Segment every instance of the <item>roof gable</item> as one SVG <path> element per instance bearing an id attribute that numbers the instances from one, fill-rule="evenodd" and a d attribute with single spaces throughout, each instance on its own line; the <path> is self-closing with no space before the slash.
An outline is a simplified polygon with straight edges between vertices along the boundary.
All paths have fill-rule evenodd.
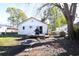
<path id="1" fill-rule="evenodd" d="M 29 19 L 33 19 L 42 23 L 48 25 L 46 23 L 42 22 L 39 20 L 33 17 L 31 17 L 27 19 L 20 23 L 19 24 L 19 25 L 25 22 L 31 20 Z"/>

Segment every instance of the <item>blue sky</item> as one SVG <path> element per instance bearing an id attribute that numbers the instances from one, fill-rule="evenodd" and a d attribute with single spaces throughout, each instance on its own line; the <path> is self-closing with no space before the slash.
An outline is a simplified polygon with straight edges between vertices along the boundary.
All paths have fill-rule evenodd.
<path id="1" fill-rule="evenodd" d="M 9 15 L 6 11 L 7 8 L 9 7 L 13 7 L 18 8 L 24 11 L 28 18 L 31 17 L 39 18 L 40 17 L 36 16 L 37 9 L 43 4 L 41 3 L 0 3 L 0 24 L 9 24 L 9 23 L 8 19 Z M 77 12 L 79 18 L 79 7 L 77 7 Z M 75 21 L 75 22 L 79 21 L 77 18 Z"/>
<path id="2" fill-rule="evenodd" d="M 30 17 L 34 17 L 36 14 L 37 8 L 42 4 L 40 3 L 41 4 L 36 3 L 38 4 L 34 3 L 30 4 L 32 3 L 28 4 L 30 3 L 0 3 L 0 24 L 9 24 L 8 19 L 9 15 L 6 11 L 7 8 L 9 7 L 13 7 L 18 8 L 24 11 L 28 18 Z"/>

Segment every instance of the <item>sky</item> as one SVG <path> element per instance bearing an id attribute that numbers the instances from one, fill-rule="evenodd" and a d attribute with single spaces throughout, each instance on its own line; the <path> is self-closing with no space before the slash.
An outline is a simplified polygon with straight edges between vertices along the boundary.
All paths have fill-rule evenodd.
<path id="1" fill-rule="evenodd" d="M 29 18 L 29 17 L 34 17 L 40 19 L 38 16 L 36 16 L 37 10 L 43 3 L 0 3 L 0 24 L 6 24 L 6 25 L 9 25 L 11 23 L 8 21 L 8 18 L 10 16 L 9 13 L 6 12 L 6 10 L 8 7 L 14 7 L 23 10 L 25 12 L 26 15 Z M 77 7 L 77 14 L 79 18 L 79 7 Z M 76 19 L 75 22 L 79 21 L 77 17 Z M 37 14 L 38 15 L 38 14 Z"/>
<path id="2" fill-rule="evenodd" d="M 28 18 L 31 17 L 36 17 L 37 9 L 38 8 L 43 4 L 41 3 L 37 4 L 39 3 L 0 3 L 0 24 L 8 24 L 6 25 L 10 24 L 8 20 L 8 18 L 10 15 L 10 14 L 6 12 L 6 9 L 9 7 L 13 7 L 23 10 Z"/>

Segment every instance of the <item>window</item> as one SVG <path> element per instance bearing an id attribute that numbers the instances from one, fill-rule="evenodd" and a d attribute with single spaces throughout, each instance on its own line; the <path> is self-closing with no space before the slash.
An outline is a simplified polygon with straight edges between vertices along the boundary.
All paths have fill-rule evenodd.
<path id="1" fill-rule="evenodd" d="M 32 26 L 29 27 L 32 28 Z"/>
<path id="2" fill-rule="evenodd" d="M 66 27 L 65 30 L 67 30 Z"/>
<path id="3" fill-rule="evenodd" d="M 25 29 L 24 25 L 23 27 L 23 31 Z"/>

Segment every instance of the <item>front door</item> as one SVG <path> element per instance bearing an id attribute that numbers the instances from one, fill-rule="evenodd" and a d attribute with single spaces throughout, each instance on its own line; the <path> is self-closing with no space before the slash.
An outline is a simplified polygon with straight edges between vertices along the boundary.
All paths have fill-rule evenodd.
<path id="1" fill-rule="evenodd" d="M 39 26 L 39 33 L 42 34 L 43 32 L 43 27 L 41 26 Z"/>

